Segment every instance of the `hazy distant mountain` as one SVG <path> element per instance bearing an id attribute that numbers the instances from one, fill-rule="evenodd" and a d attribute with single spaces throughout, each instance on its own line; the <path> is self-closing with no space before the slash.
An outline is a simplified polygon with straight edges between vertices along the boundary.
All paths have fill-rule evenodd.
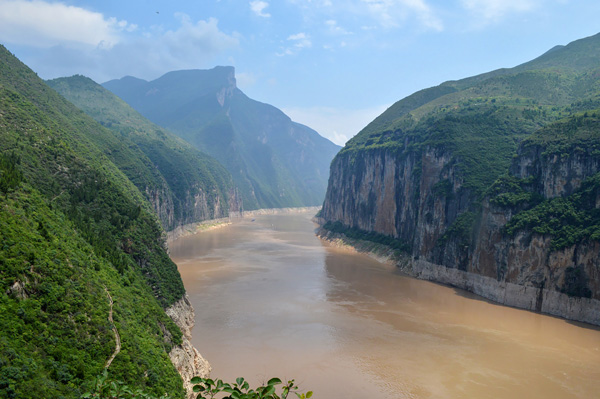
<path id="1" fill-rule="evenodd" d="M 83 76 L 74 76 L 47 81 L 49 85 L 74 104 L 104 126 L 117 133 L 116 138 L 110 141 L 103 137 L 99 137 L 108 156 L 120 168 L 145 196 L 152 205 L 167 232 L 181 225 L 228 216 L 229 211 L 238 211 L 241 205 L 238 201 L 231 175 L 217 160 L 207 155 L 165 129 L 149 121 L 115 95 L 90 79 Z"/>
<path id="2" fill-rule="evenodd" d="M 192 70 L 171 72 L 151 82 L 131 77 L 126 77 L 104 83 L 105 87 L 117 95 L 150 120 L 169 129 L 201 150 L 215 157 L 228 169 L 240 190 L 246 209 L 316 205 L 320 205 L 324 198 L 331 161 L 340 148 L 308 127 L 294 122 L 276 107 L 250 99 L 237 88 L 233 67 L 217 67 L 210 70 Z"/>

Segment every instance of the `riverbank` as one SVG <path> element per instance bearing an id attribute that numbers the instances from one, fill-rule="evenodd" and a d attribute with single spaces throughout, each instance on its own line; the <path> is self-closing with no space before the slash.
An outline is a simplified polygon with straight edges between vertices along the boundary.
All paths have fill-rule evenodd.
<path id="1" fill-rule="evenodd" d="M 411 256 L 392 249 L 383 244 L 373 243 L 368 241 L 350 238 L 340 233 L 333 233 L 321 227 L 316 232 L 318 237 L 332 245 L 363 253 L 383 263 L 394 264 L 406 275 L 419 279 L 452 286 L 465 290 L 502 305 L 538 312 L 571 320 L 600 326 L 600 301 L 589 298 L 571 297 L 558 291 L 498 281 L 492 278 L 479 275 L 412 258 Z M 320 220 L 315 218 L 315 222 L 320 224 Z"/>
<path id="2" fill-rule="evenodd" d="M 212 219 L 180 226 L 168 232 L 166 239 L 167 246 L 178 238 L 196 234 L 202 232 L 210 231 L 219 228 L 224 227 L 242 219 L 259 215 L 291 213 L 298 213 L 312 211 L 316 213 L 322 208 L 319 206 L 314 206 L 312 207 L 276 208 L 264 209 L 231 213 L 229 217 L 226 218 Z"/>

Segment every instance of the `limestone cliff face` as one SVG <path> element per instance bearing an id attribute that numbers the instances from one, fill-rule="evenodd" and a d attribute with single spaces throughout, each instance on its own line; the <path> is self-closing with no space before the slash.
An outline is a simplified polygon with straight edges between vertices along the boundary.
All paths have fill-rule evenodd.
<path id="1" fill-rule="evenodd" d="M 499 206 L 488 198 L 479 199 L 465 186 L 459 165 L 450 153 L 438 148 L 427 148 L 412 153 L 408 142 L 402 152 L 381 149 L 342 153 L 332 163 L 329 185 L 321 216 L 325 222 L 340 222 L 346 226 L 383 234 L 399 239 L 410 248 L 410 254 L 401 267 L 408 273 L 417 277 L 455 285 L 504 304 L 545 312 L 600 325 L 600 242 L 584 241 L 563 249 L 552 250 L 550 236 L 539 235 L 527 229 L 508 235 L 504 226 L 521 210 L 518 206 Z M 600 172 L 600 156 L 582 149 L 570 156 L 547 155 L 544 147 L 540 145 L 521 147 L 510 168 L 510 174 L 516 178 L 531 181 L 530 190 L 544 199 L 569 196 L 579 188 L 583 180 Z M 565 295 L 574 279 L 591 293 L 589 299 Z M 594 204 L 600 209 L 600 191 Z"/>
<path id="2" fill-rule="evenodd" d="M 169 354 L 171 360 L 183 379 L 184 387 L 187 393 L 189 399 L 195 398 L 190 381 L 193 377 L 197 376 L 205 378 L 209 376 L 211 370 L 211 366 L 201 355 L 191 342 L 192 337 L 191 332 L 194 326 L 194 310 L 186 294 L 184 297 L 170 307 L 166 309 L 166 313 L 171 317 L 181 330 L 183 334 L 181 345 L 174 346 Z"/>
<path id="3" fill-rule="evenodd" d="M 147 196 L 154 210 L 166 231 L 176 231 L 184 226 L 209 220 L 218 219 L 228 217 L 230 213 L 237 213 L 243 210 L 243 204 L 237 188 L 230 189 L 227 199 L 216 192 L 206 192 L 202 187 L 198 186 L 187 192 L 181 197 L 176 197 L 172 195 L 168 188 L 156 189 L 147 188 L 146 191 Z"/>

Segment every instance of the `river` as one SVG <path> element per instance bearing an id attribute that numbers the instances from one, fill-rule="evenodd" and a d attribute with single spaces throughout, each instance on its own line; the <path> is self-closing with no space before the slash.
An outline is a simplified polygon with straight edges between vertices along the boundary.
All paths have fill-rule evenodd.
<path id="1" fill-rule="evenodd" d="M 403 276 L 392 266 L 381 264 L 365 255 L 330 246 L 315 237 L 311 212 L 256 216 L 254 220 L 247 218 L 225 227 L 178 239 L 170 244 L 171 256 L 177 264 L 196 313 L 193 343 L 213 367 L 211 377 L 231 381 L 242 375 L 254 384 L 276 377 L 295 380 L 302 390 L 313 390 L 315 398 L 561 398 L 600 398 L 600 328 L 498 305 L 461 290 Z"/>

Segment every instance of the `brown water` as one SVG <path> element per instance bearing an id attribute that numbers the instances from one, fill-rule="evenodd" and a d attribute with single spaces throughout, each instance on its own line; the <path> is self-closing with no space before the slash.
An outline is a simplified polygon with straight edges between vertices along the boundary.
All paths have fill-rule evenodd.
<path id="1" fill-rule="evenodd" d="M 591 326 L 497 305 L 460 290 L 402 276 L 393 267 L 380 264 L 366 256 L 330 247 L 315 237 L 311 214 L 259 215 L 254 222 L 248 219 L 223 228 L 180 239 L 171 244 L 171 254 L 178 266 L 196 312 L 193 343 L 213 366 L 212 377 L 230 380 L 242 375 L 255 384 L 275 376 L 295 380 L 303 390 L 312 390 L 318 398 L 600 398 L 600 330 Z"/>

